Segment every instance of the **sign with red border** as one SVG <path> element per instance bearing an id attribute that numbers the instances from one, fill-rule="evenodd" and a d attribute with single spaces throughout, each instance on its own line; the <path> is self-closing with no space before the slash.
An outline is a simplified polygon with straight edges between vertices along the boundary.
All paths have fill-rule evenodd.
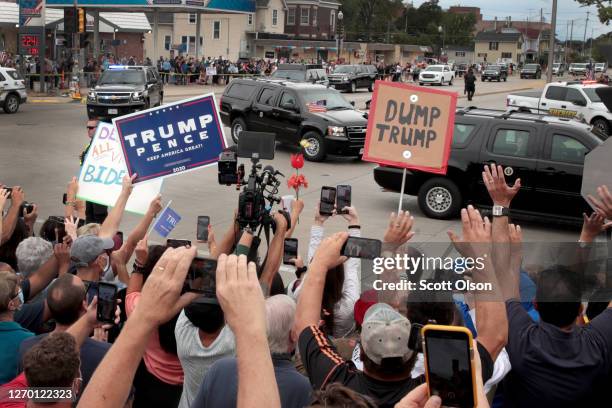
<path id="1" fill-rule="evenodd" d="M 363 160 L 396 167 L 420 170 L 428 173 L 446 174 L 452 140 L 457 93 L 393 82 L 376 81 L 368 122 Z"/>

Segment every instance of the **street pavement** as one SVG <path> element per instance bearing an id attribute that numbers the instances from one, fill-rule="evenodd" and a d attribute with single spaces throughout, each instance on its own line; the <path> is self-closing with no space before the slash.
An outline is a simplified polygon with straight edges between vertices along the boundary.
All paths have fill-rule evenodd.
<path id="1" fill-rule="evenodd" d="M 87 141 L 85 125 L 86 119 L 85 105 L 78 103 L 29 103 L 22 106 L 17 114 L 11 115 L 0 113 L 0 183 L 7 185 L 21 185 L 26 190 L 26 200 L 39 204 L 39 221 L 44 221 L 48 216 L 63 214 L 62 195 L 70 178 L 79 172 L 79 155 Z M 352 198 L 361 218 L 362 236 L 381 239 L 388 222 L 389 213 L 398 209 L 399 193 L 383 192 L 373 179 L 372 172 L 375 164 L 358 161 L 354 158 L 330 157 L 325 163 L 307 162 L 301 171 L 309 180 L 309 187 L 299 194 L 305 203 L 305 209 L 295 233 L 300 242 L 299 251 L 302 257 L 306 257 L 310 228 L 322 185 L 352 184 Z M 195 240 L 196 220 L 198 215 L 209 215 L 218 240 L 228 227 L 237 204 L 239 192 L 233 187 L 218 185 L 216 166 L 169 178 L 164 181 L 163 201 L 173 200 L 172 207 L 183 217 L 171 237 Z M 415 197 L 405 196 L 403 207 L 415 216 L 415 242 L 448 242 L 448 229 L 460 231 L 460 222 L 456 220 L 445 221 L 428 219 L 420 211 Z M 541 88 L 544 82 L 533 80 L 521 80 L 514 76 L 505 83 L 477 83 L 476 96 L 470 105 L 504 110 L 506 93 L 511 90 Z M 576 241 L 579 231 L 545 224 L 523 224 L 526 241 Z M 177 86 L 166 88 L 166 103 L 213 90 L 219 96 L 223 87 Z M 275 160 L 263 164 L 271 164 L 288 178 L 294 172 L 290 165 L 290 154 L 298 150 L 294 147 L 277 145 Z M 364 90 L 353 94 L 343 94 L 350 100 L 355 101 L 358 108 L 363 108 L 372 95 Z M 346 228 L 347 223 L 339 215 L 326 222 L 327 234 Z M 464 106 L 468 103 L 463 96 L 463 81 L 459 80 L 451 87 L 440 88 L 459 92 L 458 106 Z M 121 228 L 128 232 L 139 221 L 137 216 L 126 214 Z M 281 195 L 292 194 L 284 182 L 280 191 Z M 152 234 L 151 240 L 162 241 L 161 237 Z"/>

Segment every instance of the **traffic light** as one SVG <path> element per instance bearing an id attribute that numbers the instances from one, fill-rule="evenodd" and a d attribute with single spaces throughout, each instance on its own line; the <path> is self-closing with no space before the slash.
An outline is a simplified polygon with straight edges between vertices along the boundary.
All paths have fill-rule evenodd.
<path id="1" fill-rule="evenodd" d="M 79 8 L 78 11 L 78 33 L 82 33 L 86 32 L 86 16 L 85 9 L 83 8 Z"/>
<path id="2" fill-rule="evenodd" d="M 84 32 L 86 33 L 81 33 L 79 34 L 80 38 L 80 48 L 88 48 L 92 40 L 91 35 L 91 33 L 88 33 Z"/>

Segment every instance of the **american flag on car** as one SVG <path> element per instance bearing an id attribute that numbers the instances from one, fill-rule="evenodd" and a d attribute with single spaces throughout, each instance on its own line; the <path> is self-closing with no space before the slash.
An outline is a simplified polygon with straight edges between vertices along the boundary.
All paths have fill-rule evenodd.
<path id="1" fill-rule="evenodd" d="M 327 110 L 326 106 L 320 101 L 321 102 L 312 102 L 307 104 L 307 108 L 309 112 L 313 113 L 322 112 L 326 112 Z"/>

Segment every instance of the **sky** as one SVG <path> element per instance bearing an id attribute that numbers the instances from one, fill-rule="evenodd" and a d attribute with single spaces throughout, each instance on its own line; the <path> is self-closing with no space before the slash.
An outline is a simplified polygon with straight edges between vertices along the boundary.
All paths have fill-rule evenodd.
<path id="1" fill-rule="evenodd" d="M 545 20 L 550 23 L 552 8 L 552 0 L 514 0 L 510 1 L 492 0 L 440 0 L 439 5 L 444 9 L 455 5 L 480 7 L 483 18 L 487 20 L 492 19 L 496 16 L 502 20 L 509 15 L 514 20 L 521 20 L 540 21 L 540 8 L 542 8 Z M 599 22 L 596 6 L 582 7 L 575 0 L 558 0 L 556 37 L 563 40 L 570 35 L 566 33 L 567 27 L 574 19 L 573 30 L 573 40 L 583 40 L 587 11 L 590 11 L 586 37 L 590 38 L 592 29 L 595 38 L 602 34 L 612 31 L 612 24 L 607 26 Z M 414 0 L 413 3 L 416 8 L 427 0 Z"/>

